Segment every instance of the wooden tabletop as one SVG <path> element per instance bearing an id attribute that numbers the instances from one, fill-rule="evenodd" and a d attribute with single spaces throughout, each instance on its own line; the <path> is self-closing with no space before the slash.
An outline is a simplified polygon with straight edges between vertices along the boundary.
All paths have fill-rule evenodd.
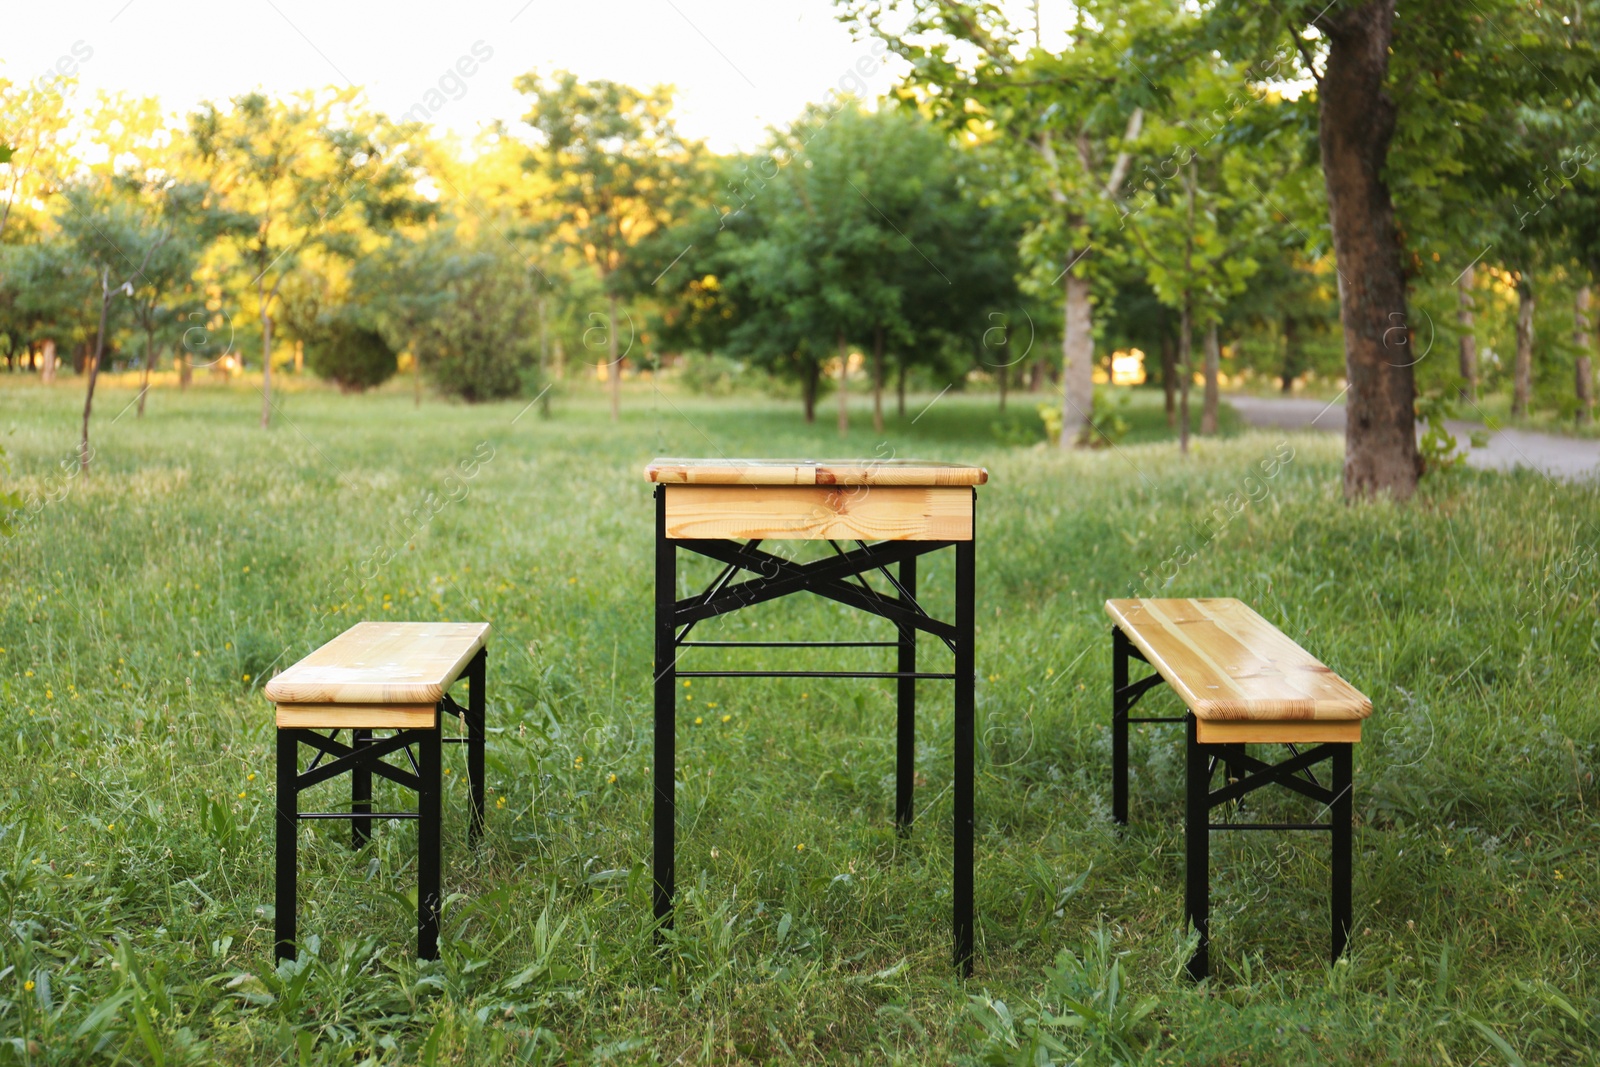
<path id="1" fill-rule="evenodd" d="M 986 469 L 977 466 L 909 460 L 714 459 L 656 458 L 644 469 L 648 480 L 656 483 L 702 485 L 763 485 L 912 486 L 919 487 L 983 485 L 989 479 Z"/>
<path id="2" fill-rule="evenodd" d="M 270 680 L 263 689 L 267 699 L 277 703 L 306 704 L 432 704 L 438 702 L 486 640 L 490 626 L 486 623 L 398 622 L 360 622 Z"/>
<path id="3" fill-rule="evenodd" d="M 1229 598 L 1107 600 L 1105 610 L 1200 720 L 1361 720 L 1371 714 L 1371 701 L 1240 600 Z"/>

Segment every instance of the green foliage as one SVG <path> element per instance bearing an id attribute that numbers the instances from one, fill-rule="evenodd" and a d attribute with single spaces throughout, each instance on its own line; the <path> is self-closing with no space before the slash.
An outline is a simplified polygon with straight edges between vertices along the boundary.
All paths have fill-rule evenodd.
<path id="1" fill-rule="evenodd" d="M 463 248 L 447 232 L 438 232 L 421 241 L 396 248 L 380 275 L 396 281 L 388 308 L 390 328 L 401 327 L 424 371 L 441 391 L 472 403 L 519 395 L 531 386 L 537 393 L 535 306 L 529 295 L 531 281 L 522 264 L 509 256 L 504 243 L 486 236 Z"/>
<path id="2" fill-rule="evenodd" d="M 335 321 L 307 347 L 306 363 L 317 375 L 338 385 L 345 392 L 358 392 L 380 385 L 394 375 L 397 369 L 397 355 L 378 331 L 352 323 Z"/>

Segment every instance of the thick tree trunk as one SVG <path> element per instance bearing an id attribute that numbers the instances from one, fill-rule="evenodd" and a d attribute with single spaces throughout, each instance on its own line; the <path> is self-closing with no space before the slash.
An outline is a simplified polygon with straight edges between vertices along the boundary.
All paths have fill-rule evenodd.
<path id="1" fill-rule="evenodd" d="M 1091 431 L 1093 410 L 1093 346 L 1089 280 L 1068 270 L 1064 282 L 1064 306 L 1065 320 L 1063 340 L 1062 381 L 1062 426 L 1060 444 L 1061 448 L 1069 448 L 1086 439 Z"/>
<path id="2" fill-rule="evenodd" d="M 88 372 L 85 405 L 83 411 L 80 450 L 80 471 L 87 471 L 90 460 L 89 433 L 91 413 L 100 362 L 103 356 L 109 306 L 111 301 L 111 293 L 108 269 L 102 268 L 102 297 L 93 359 L 88 366 Z"/>
<path id="3" fill-rule="evenodd" d="M 1189 408 L 1189 395 L 1193 377 L 1192 362 L 1192 320 L 1189 294 L 1186 293 L 1180 312 L 1180 327 L 1178 347 L 1179 411 L 1178 416 L 1180 440 L 1180 453 L 1186 455 L 1188 451 L 1190 427 Z"/>
<path id="4" fill-rule="evenodd" d="M 1176 428 L 1177 358 L 1175 340 L 1169 335 L 1164 334 L 1161 339 L 1161 368 L 1166 418 L 1169 429 Z"/>
<path id="5" fill-rule="evenodd" d="M 1588 423 L 1593 420 L 1594 398 L 1594 383 L 1592 367 L 1591 347 L 1592 335 L 1591 303 L 1592 295 L 1591 286 L 1585 283 L 1576 292 L 1574 305 L 1575 317 L 1575 328 L 1574 339 L 1578 354 L 1575 363 L 1575 392 L 1578 403 L 1576 418 L 1579 423 Z"/>
<path id="6" fill-rule="evenodd" d="M 837 334 L 837 341 L 840 364 L 838 383 L 838 433 L 841 438 L 848 435 L 849 427 L 848 398 L 849 352 L 845 336 L 842 331 Z"/>
<path id="7" fill-rule="evenodd" d="M 802 379 L 804 418 L 806 423 L 811 424 L 815 422 L 815 410 L 818 387 L 819 367 L 814 361 L 807 361 Z"/>
<path id="8" fill-rule="evenodd" d="M 1414 424 L 1415 392 L 1400 245 L 1384 171 L 1396 121 L 1396 106 L 1385 90 L 1396 0 L 1347 1 L 1344 7 L 1319 16 L 1316 26 L 1329 40 L 1329 53 L 1318 89 L 1320 149 L 1337 265 L 1348 384 L 1344 489 L 1347 500 L 1386 494 L 1403 501 L 1414 494 L 1421 469 Z"/>
<path id="9" fill-rule="evenodd" d="M 617 300 L 615 294 L 608 294 L 610 318 L 608 333 L 609 356 L 608 383 L 610 390 L 610 410 L 612 422 L 618 422 L 620 417 L 621 369 L 617 338 Z"/>
<path id="10" fill-rule="evenodd" d="M 884 340 L 883 330 L 881 326 L 875 329 L 872 363 L 872 385 L 873 419 L 875 432 L 880 433 L 884 432 L 884 420 L 882 406 L 882 398 L 884 378 L 883 354 Z"/>
<path id="11" fill-rule="evenodd" d="M 1218 427 L 1220 356 L 1220 346 L 1217 325 L 1213 323 L 1207 326 L 1205 339 L 1204 398 L 1200 429 L 1201 435 L 1215 435 Z"/>
<path id="12" fill-rule="evenodd" d="M 1459 371 L 1462 381 L 1459 392 L 1460 400 L 1475 404 L 1477 397 L 1478 365 L 1474 315 L 1475 307 L 1474 291 L 1475 273 L 1474 267 L 1469 265 L 1458 280 L 1458 308 L 1457 319 L 1460 330 L 1459 347 Z"/>
<path id="13" fill-rule="evenodd" d="M 47 339 L 43 342 L 40 368 L 41 382 L 45 384 L 52 384 L 55 380 L 57 364 L 57 348 L 55 340 Z"/>
<path id="14" fill-rule="evenodd" d="M 1029 393 L 1036 393 L 1040 391 L 1045 373 L 1045 359 L 1039 358 L 1031 365 L 1027 388 Z"/>
<path id="15" fill-rule="evenodd" d="M 145 408 L 145 403 L 148 392 L 154 358 L 153 331 L 147 328 L 146 333 L 146 343 L 141 388 L 138 398 L 136 417 L 142 418 Z"/>
<path id="16" fill-rule="evenodd" d="M 1516 346 L 1513 379 L 1513 393 L 1511 414 L 1515 416 L 1527 415 L 1531 394 L 1534 336 L 1534 322 L 1535 300 L 1531 276 L 1526 272 L 1521 272 L 1517 286 L 1518 300 L 1518 313 L 1516 323 Z"/>
<path id="17" fill-rule="evenodd" d="M 263 332 L 262 338 L 263 378 L 263 401 L 261 415 L 261 425 L 264 429 L 270 427 L 272 402 L 271 397 L 271 388 L 273 321 L 269 311 L 269 301 L 263 298 L 260 314 Z"/>
<path id="18" fill-rule="evenodd" d="M 192 381 L 193 369 L 187 349 L 175 350 L 174 358 L 179 377 L 180 392 L 186 392 Z"/>

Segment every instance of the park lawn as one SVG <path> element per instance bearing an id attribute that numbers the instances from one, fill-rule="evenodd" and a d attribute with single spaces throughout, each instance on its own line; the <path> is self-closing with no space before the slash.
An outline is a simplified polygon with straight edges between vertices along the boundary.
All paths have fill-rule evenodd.
<path id="1" fill-rule="evenodd" d="M 1085 1063 L 1594 1063 L 1600 1039 L 1600 731 L 1595 488 L 1466 471 L 1430 478 L 1410 507 L 1341 503 L 1338 437 L 1251 432 L 1198 444 L 1187 461 L 1162 441 L 1070 454 L 998 443 L 992 398 L 920 398 L 879 437 L 859 412 L 849 441 L 778 402 L 632 392 L 616 428 L 595 396 L 560 397 L 548 422 L 521 403 L 414 406 L 403 389 L 361 397 L 283 390 L 272 431 L 257 428 L 258 394 L 225 386 L 155 394 L 142 421 L 116 386 L 99 397 L 93 473 L 69 478 L 82 395 L 70 383 L 0 387 L 0 438 L 12 464 L 4 480 L 47 502 L 4 545 L 0 604 L 0 1063 L 576 1062 L 1031 1063 L 1042 1039 Z M 681 701 L 677 928 L 655 946 L 648 886 L 652 509 L 641 469 L 652 455 L 891 455 L 984 462 L 993 476 L 978 500 L 978 965 L 965 983 L 949 967 L 949 696 L 927 683 L 919 727 L 918 824 L 908 840 L 891 832 L 893 696 L 888 684 L 697 679 Z M 1134 826 L 1120 838 L 1109 826 L 1109 642 L 1102 600 L 1141 591 L 1244 597 L 1372 697 L 1375 710 L 1357 754 L 1356 927 L 1348 963 L 1326 966 L 1325 851 L 1320 835 L 1214 835 L 1213 981 L 1198 989 L 1182 977 L 1181 746 L 1171 727 L 1145 727 L 1134 742 Z M 304 827 L 301 930 L 313 957 L 272 970 L 272 716 L 258 689 L 266 677 L 359 618 L 491 620 L 489 833 L 477 855 L 466 851 L 461 756 L 452 752 L 445 841 L 446 941 L 439 963 L 413 960 L 413 827 L 383 826 L 367 854 L 351 855 L 342 824 Z M 885 633 L 808 598 L 703 625 L 704 636 Z M 948 595 L 949 560 L 921 568 L 928 589 Z M 826 661 L 876 665 L 869 649 Z M 1292 810 L 1258 793 L 1261 816 Z M 1160 690 L 1144 706 L 1176 710 Z"/>

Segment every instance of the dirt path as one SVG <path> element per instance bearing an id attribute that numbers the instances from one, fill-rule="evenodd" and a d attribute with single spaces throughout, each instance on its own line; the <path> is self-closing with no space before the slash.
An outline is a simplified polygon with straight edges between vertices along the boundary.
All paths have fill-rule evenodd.
<path id="1" fill-rule="evenodd" d="M 1600 477 L 1600 440 L 1581 439 L 1507 428 L 1491 434 L 1486 448 L 1470 448 L 1469 434 L 1484 429 L 1480 423 L 1452 420 L 1446 424 L 1456 439 L 1458 448 L 1466 452 L 1468 465 L 1482 469 L 1509 470 L 1524 467 L 1563 479 L 1589 479 Z M 1229 395 L 1226 400 L 1250 426 L 1324 430 L 1342 433 L 1345 427 L 1345 410 L 1342 404 L 1296 397 L 1274 398 Z"/>

